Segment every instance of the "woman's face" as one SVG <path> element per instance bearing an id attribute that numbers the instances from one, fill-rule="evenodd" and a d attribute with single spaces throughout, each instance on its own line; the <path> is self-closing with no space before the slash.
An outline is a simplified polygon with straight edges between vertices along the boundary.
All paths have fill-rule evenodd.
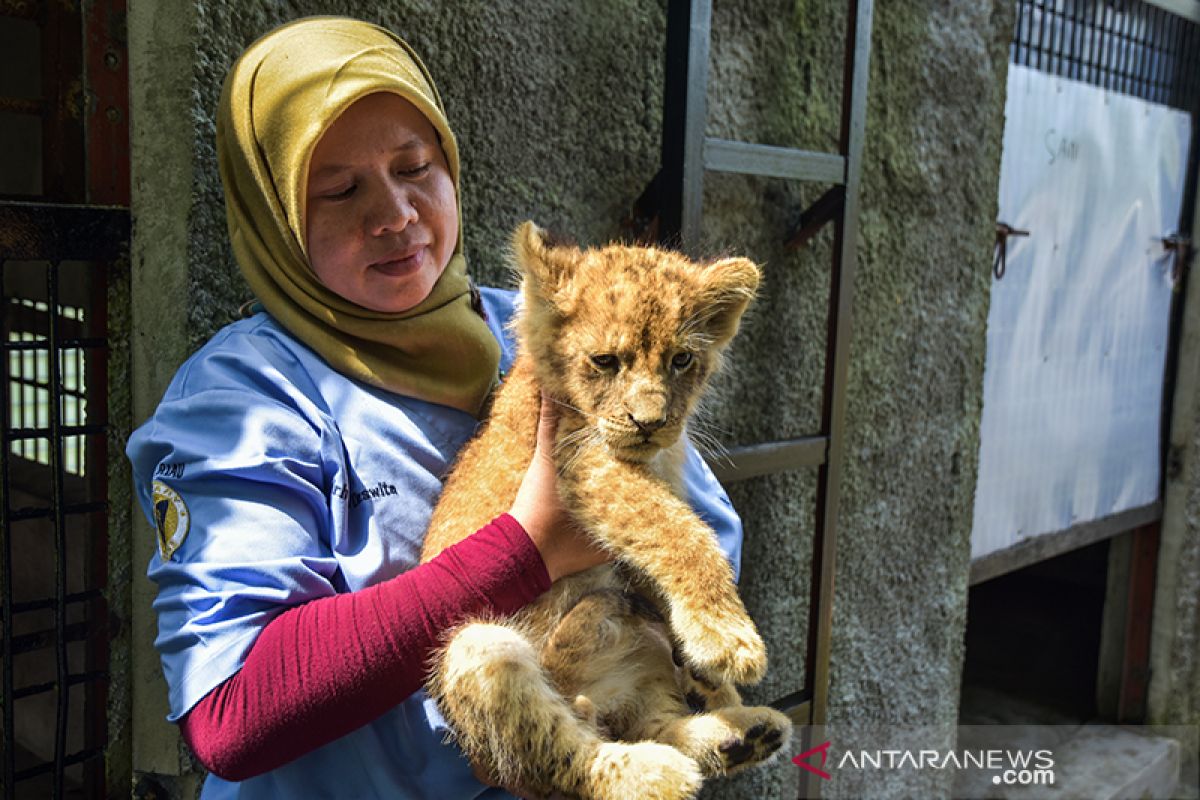
<path id="1" fill-rule="evenodd" d="M 324 285 L 346 299 L 370 310 L 395 313 L 409 310 L 425 299 L 453 255 L 459 231 L 455 189 L 435 128 L 413 104 L 393 93 L 376 93 L 354 102 L 325 132 L 312 153 L 307 184 L 307 249 L 312 269 Z"/>

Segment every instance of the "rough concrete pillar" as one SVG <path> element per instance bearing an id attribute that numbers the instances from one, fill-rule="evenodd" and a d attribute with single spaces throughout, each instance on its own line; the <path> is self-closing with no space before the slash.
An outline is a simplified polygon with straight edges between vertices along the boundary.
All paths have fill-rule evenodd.
<path id="1" fill-rule="evenodd" d="M 130 2 L 128 12 L 131 106 L 131 210 L 134 222 L 131 250 L 131 400 L 135 425 L 152 413 L 174 372 L 190 350 L 189 311 L 195 301 L 188 291 L 189 249 L 195 134 L 192 81 L 195 58 L 196 7 L 191 3 L 165 4 Z M 166 722 L 166 692 L 158 657 L 152 646 L 157 628 L 151 607 L 153 587 L 145 577 L 146 566 L 154 550 L 155 536 L 131 494 L 132 514 L 132 668 L 133 770 L 175 776 L 186 770 L 188 764 L 175 727 Z"/>
<path id="2" fill-rule="evenodd" d="M 1148 723 L 1187 727 L 1191 737 L 1183 742 L 1183 752 L 1189 755 L 1193 764 L 1200 749 L 1200 279 L 1195 273 L 1196 259 L 1187 278 L 1170 432 L 1165 478 L 1164 505 L 1151 632 L 1150 681 L 1147 703 Z M 1194 242 L 1200 229 L 1200 202 L 1192 224 Z"/>

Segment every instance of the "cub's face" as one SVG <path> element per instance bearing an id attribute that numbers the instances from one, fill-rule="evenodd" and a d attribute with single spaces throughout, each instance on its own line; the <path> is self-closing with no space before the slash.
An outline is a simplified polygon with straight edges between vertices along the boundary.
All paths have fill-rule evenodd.
<path id="1" fill-rule="evenodd" d="M 524 223 L 514 236 L 517 265 L 522 274 L 525 309 L 518 324 L 521 343 L 533 356 L 543 389 L 558 401 L 580 413 L 585 423 L 573 440 L 609 447 L 622 460 L 641 462 L 678 440 L 709 376 L 719 367 L 721 351 L 736 332 L 742 313 L 758 288 L 759 270 L 747 259 L 728 259 L 707 265 L 695 263 L 676 253 L 649 248 L 614 245 L 593 251 L 550 246 L 533 223 Z"/>

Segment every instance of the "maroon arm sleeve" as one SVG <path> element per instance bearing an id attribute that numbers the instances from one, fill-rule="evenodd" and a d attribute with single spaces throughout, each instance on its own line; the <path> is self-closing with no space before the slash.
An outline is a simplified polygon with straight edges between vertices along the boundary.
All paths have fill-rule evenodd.
<path id="1" fill-rule="evenodd" d="M 423 685 L 429 653 L 440 644 L 440 633 L 461 620 L 480 613 L 509 614 L 521 608 L 549 588 L 551 582 L 538 550 L 518 522 L 505 514 L 431 560 L 391 580 L 363 590 L 319 599 L 284 611 L 261 630 L 241 669 L 198 702 L 180 722 L 183 736 L 203 766 L 226 780 L 243 780 L 279 767 L 377 718 Z"/>

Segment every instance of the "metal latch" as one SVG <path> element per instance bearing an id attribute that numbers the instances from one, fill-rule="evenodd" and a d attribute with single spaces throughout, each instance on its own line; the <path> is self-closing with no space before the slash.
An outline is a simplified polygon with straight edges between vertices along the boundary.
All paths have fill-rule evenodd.
<path id="1" fill-rule="evenodd" d="M 997 222 L 995 229 L 995 252 L 993 264 L 993 275 L 996 280 L 1002 279 L 1006 271 L 1007 249 L 1007 239 L 1012 236 L 1030 236 L 1029 231 L 1016 229 L 1004 222 Z"/>
<path id="2" fill-rule="evenodd" d="M 1172 286 L 1178 288 L 1185 268 L 1188 266 L 1192 254 L 1191 239 L 1178 233 L 1173 233 L 1160 239 L 1168 255 L 1174 255 L 1174 262 L 1172 266 L 1171 276 Z"/>

